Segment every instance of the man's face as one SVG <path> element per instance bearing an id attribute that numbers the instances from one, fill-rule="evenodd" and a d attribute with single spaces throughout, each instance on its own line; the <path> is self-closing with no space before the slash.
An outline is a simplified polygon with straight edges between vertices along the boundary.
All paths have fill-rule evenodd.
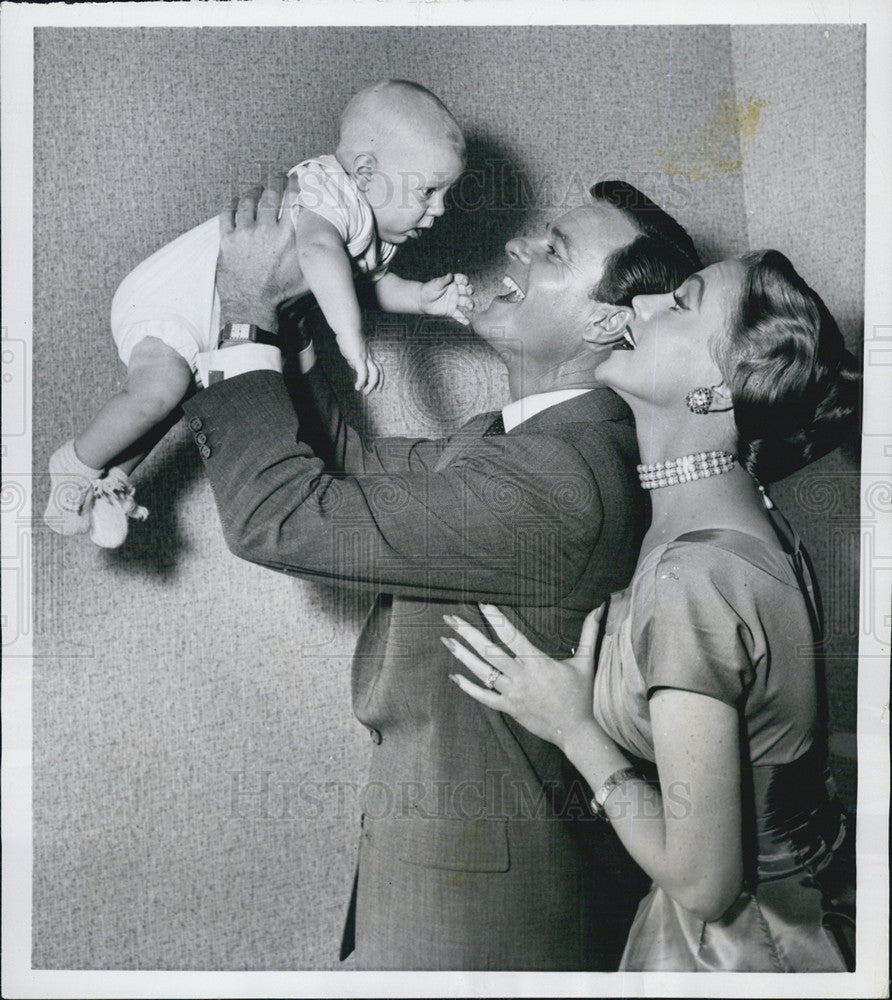
<path id="1" fill-rule="evenodd" d="M 552 222 L 541 236 L 511 240 L 505 247 L 509 260 L 503 281 L 505 292 L 472 319 L 475 332 L 495 348 L 557 365 L 584 350 L 583 333 L 590 329 L 595 304 L 590 295 L 601 279 L 607 257 L 636 239 L 639 232 L 621 211 L 606 203 L 596 202 L 570 211 Z"/>

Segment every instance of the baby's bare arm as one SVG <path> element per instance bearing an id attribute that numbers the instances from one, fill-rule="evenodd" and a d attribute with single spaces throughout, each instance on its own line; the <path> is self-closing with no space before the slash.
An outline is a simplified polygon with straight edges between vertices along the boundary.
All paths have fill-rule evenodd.
<path id="1" fill-rule="evenodd" d="M 352 265 L 341 235 L 331 223 L 309 210 L 302 210 L 297 217 L 295 227 L 299 258 L 305 281 L 316 299 L 336 337 L 341 353 L 357 372 L 356 388 L 369 390 L 378 382 L 379 372 L 370 358 L 362 332 L 361 312 L 353 281 Z"/>
<path id="2" fill-rule="evenodd" d="M 420 314 L 421 310 L 420 292 L 422 286 L 422 282 L 404 279 L 389 271 L 374 283 L 374 291 L 377 303 L 383 311 L 391 313 Z"/>
<path id="3" fill-rule="evenodd" d="M 298 247 L 298 254 L 306 283 L 313 294 L 340 343 L 344 341 L 362 342 L 361 313 L 353 282 L 352 264 L 340 234 L 331 223 L 309 210 L 302 210 L 297 217 L 295 225 Z"/>
<path id="4" fill-rule="evenodd" d="M 389 312 L 444 316 L 465 325 L 469 324 L 468 314 L 473 308 L 472 295 L 473 289 L 464 274 L 447 274 L 426 282 L 420 282 L 403 279 L 388 271 L 375 284 L 375 294 L 380 308 Z"/>

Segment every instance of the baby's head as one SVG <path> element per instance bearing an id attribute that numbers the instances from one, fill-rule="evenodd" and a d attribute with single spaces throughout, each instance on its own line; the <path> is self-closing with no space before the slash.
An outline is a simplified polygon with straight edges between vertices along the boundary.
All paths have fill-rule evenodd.
<path id="1" fill-rule="evenodd" d="M 365 194 L 375 216 L 379 238 L 392 243 L 402 243 L 429 228 L 444 211 L 444 196 L 464 169 L 465 143 L 455 119 L 437 97 L 420 85 L 404 80 L 383 80 L 365 88 L 353 96 L 342 113 L 336 158 Z"/>

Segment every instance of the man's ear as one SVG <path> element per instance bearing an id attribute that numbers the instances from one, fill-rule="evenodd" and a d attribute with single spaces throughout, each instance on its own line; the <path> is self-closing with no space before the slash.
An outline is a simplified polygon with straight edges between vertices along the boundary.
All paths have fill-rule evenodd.
<path id="1" fill-rule="evenodd" d="M 594 302 L 590 316 L 583 333 L 583 339 L 588 343 L 597 347 L 605 347 L 615 343 L 623 338 L 623 332 L 630 321 L 634 316 L 634 312 L 631 307 L 600 302 Z"/>
<path id="2" fill-rule="evenodd" d="M 354 156 L 351 166 L 350 174 L 359 189 L 364 192 L 367 190 L 373 176 L 377 169 L 377 161 L 375 155 L 369 152 L 364 152 Z"/>

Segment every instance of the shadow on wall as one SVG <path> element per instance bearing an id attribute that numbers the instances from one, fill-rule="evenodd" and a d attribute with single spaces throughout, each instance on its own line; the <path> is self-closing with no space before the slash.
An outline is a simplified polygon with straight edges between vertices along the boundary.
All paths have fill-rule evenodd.
<path id="1" fill-rule="evenodd" d="M 180 422 L 167 435 L 147 461 L 135 474 L 140 502 L 146 504 L 152 515 L 129 534 L 124 547 L 106 552 L 108 560 L 116 569 L 138 576 L 169 578 L 176 574 L 179 562 L 191 549 L 180 528 L 180 500 L 203 475 L 202 463 L 191 437 Z"/>
<path id="2" fill-rule="evenodd" d="M 445 215 L 439 220 L 428 240 L 415 242 L 400 251 L 396 269 L 401 276 L 422 280 L 447 272 L 478 273 L 501 258 L 507 241 L 523 231 L 526 220 L 535 207 L 535 188 L 512 151 L 486 133 L 477 132 L 466 135 L 467 159 L 465 171 L 448 195 Z"/>

